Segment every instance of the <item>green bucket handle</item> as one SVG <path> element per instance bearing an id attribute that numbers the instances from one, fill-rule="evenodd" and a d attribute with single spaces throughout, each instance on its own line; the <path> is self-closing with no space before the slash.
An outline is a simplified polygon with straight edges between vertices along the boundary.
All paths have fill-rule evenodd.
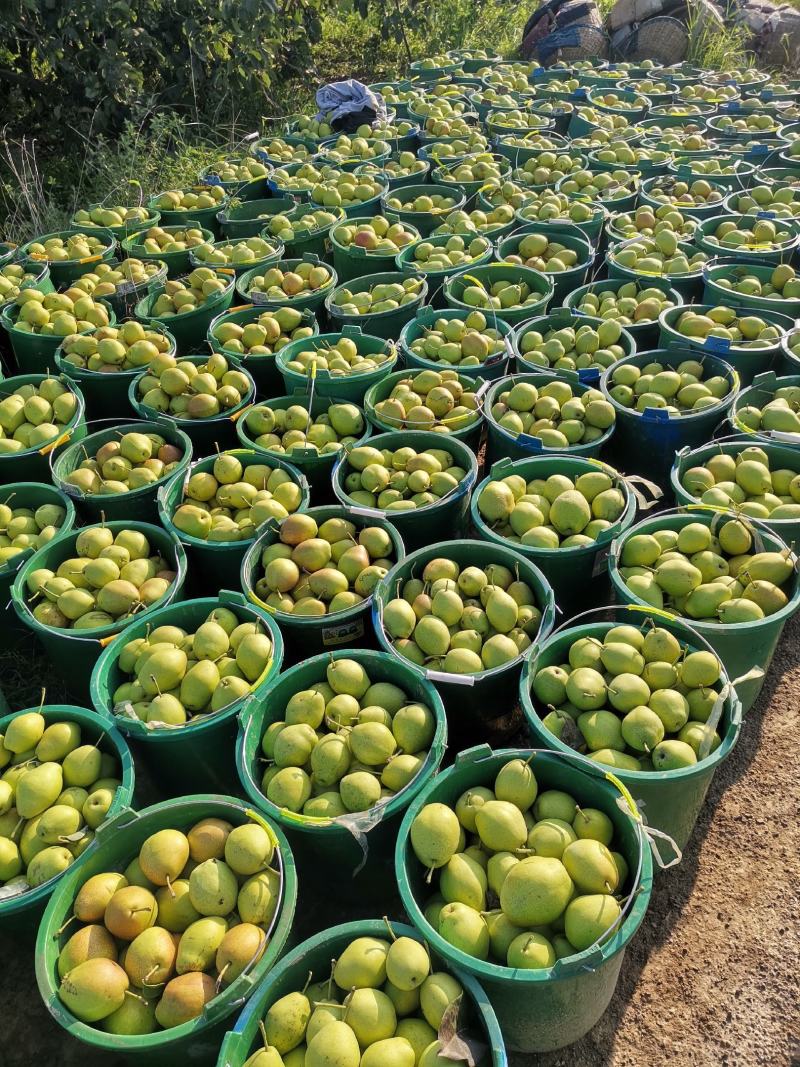
<path id="1" fill-rule="evenodd" d="M 605 769 L 578 753 L 558 752 L 536 748 L 519 750 L 518 757 L 528 756 L 528 763 L 533 764 L 537 755 L 563 757 L 574 762 L 588 777 L 608 782 L 616 788 L 620 795 L 616 799 L 617 806 L 634 824 L 640 845 L 638 862 L 631 889 L 617 919 L 586 949 L 580 952 L 580 962 L 570 957 L 557 960 L 551 969 L 554 978 L 563 978 L 572 974 L 595 971 L 603 962 L 602 944 L 622 924 L 636 897 L 642 888 L 643 856 L 646 841 L 655 855 L 657 862 L 662 863 L 649 834 L 673 840 L 660 831 L 655 831 L 644 823 L 636 802 L 625 785 L 610 769 Z M 477 765 L 498 755 L 487 742 L 456 754 L 454 767 L 468 767 Z M 664 868 L 675 865 L 682 859 L 682 853 L 672 841 L 677 857 L 665 865 L 661 864 Z"/>

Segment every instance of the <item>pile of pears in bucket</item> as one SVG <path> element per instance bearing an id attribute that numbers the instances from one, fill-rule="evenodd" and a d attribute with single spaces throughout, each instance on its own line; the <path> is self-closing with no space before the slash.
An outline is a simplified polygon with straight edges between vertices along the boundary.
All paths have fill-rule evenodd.
<path id="1" fill-rule="evenodd" d="M 0 455 L 19 452 L 39 447 L 58 437 L 74 418 L 78 410 L 78 399 L 76 394 L 58 379 L 47 377 L 37 382 L 30 382 L 19 386 L 0 400 Z M 13 378 L 9 384 L 15 383 Z"/>
<path id="2" fill-rule="evenodd" d="M 435 716 L 429 706 L 411 699 L 399 685 L 372 677 L 358 660 L 332 657 L 324 666 L 324 657 L 318 657 L 318 680 L 291 695 L 283 711 L 283 719 L 269 723 L 261 739 L 261 750 L 267 764 L 260 786 L 268 800 L 279 808 L 314 819 L 331 820 L 354 813 L 365 812 L 386 801 L 411 783 L 424 767 L 436 730 Z"/>
<path id="3" fill-rule="evenodd" d="M 686 470 L 682 477 L 682 486 L 703 504 L 724 509 L 736 509 L 741 514 L 760 519 L 800 519 L 800 473 L 797 467 L 772 469 L 768 455 L 762 448 L 750 447 L 742 450 L 735 456 L 721 452 L 712 456 L 701 466 L 694 466 Z"/>
<path id="4" fill-rule="evenodd" d="M 205 362 L 178 359 L 168 352 L 160 352 L 149 362 L 147 370 L 137 380 L 137 393 L 143 407 L 156 412 L 164 412 L 179 418 L 194 419 L 215 418 L 222 412 L 237 408 L 250 391 L 251 382 L 247 374 L 230 365 L 222 353 L 212 353 Z"/>
<path id="5" fill-rule="evenodd" d="M 677 530 L 667 528 L 648 533 L 633 532 L 626 537 L 619 552 L 619 572 L 631 593 L 638 599 L 657 608 L 667 607 L 675 613 L 702 622 L 732 624 L 758 621 L 779 611 L 787 605 L 791 579 L 796 576 L 796 557 L 788 550 L 758 550 L 759 535 L 741 518 L 732 518 L 710 526 L 697 522 L 690 523 Z"/>
<path id="6" fill-rule="evenodd" d="M 5 768 L 0 779 L 0 884 L 4 898 L 42 885 L 63 872 L 82 854 L 93 840 L 95 830 L 104 820 L 120 784 L 118 762 L 115 757 L 100 750 L 99 745 L 82 744 L 81 725 L 70 721 L 47 721 L 39 712 L 27 712 L 15 715 L 0 738 L 0 768 Z"/>
<path id="7" fill-rule="evenodd" d="M 455 491 L 467 475 L 466 469 L 457 466 L 453 454 L 443 449 L 427 448 L 418 452 L 411 446 L 403 446 L 393 451 L 366 444 L 357 446 L 348 453 L 347 461 L 350 471 L 344 476 L 344 489 L 351 501 L 361 506 L 384 509 L 389 512 L 413 510 L 431 505 Z"/>
<path id="8" fill-rule="evenodd" d="M 79 533 L 74 546 L 78 555 L 64 559 L 55 570 L 43 566 L 32 569 L 27 576 L 28 606 L 37 622 L 46 627 L 81 630 L 107 626 L 154 605 L 166 595 L 176 576 L 170 562 L 153 551 L 145 534 L 137 529 L 122 529 L 116 532 L 103 525 L 84 527 Z"/>
<path id="9" fill-rule="evenodd" d="M 113 1034 L 144 1035 L 192 1021 L 202 1014 L 204 1007 L 258 961 L 267 944 L 270 926 L 281 901 L 282 878 L 274 868 L 276 848 L 272 834 L 256 822 L 234 826 L 222 819 L 208 818 L 196 823 L 187 831 L 166 827 L 147 837 L 122 873 L 111 869 L 86 879 L 75 897 L 72 916 L 62 929 L 64 940 L 58 960 L 59 1000 L 77 1019 Z M 71 923 L 76 920 L 81 924 L 74 932 Z"/>
<path id="10" fill-rule="evenodd" d="M 721 707 L 721 665 L 717 656 L 709 650 L 692 651 L 665 628 L 644 629 L 623 625 L 610 628 L 602 640 L 592 636 L 577 638 L 570 646 L 566 664 L 546 666 L 537 671 L 532 684 L 532 694 L 541 709 L 543 725 L 564 743 L 586 753 L 592 760 L 618 769 L 636 771 L 666 771 L 691 766 L 714 751 L 721 742 L 715 726 Z"/>
<path id="11" fill-rule="evenodd" d="M 499 427 L 515 438 L 522 434 L 538 438 L 546 448 L 563 449 L 575 444 L 587 444 L 599 439 L 615 422 L 615 410 L 598 389 L 588 388 L 575 395 L 569 382 L 555 380 L 540 387 L 522 377 L 510 377 L 510 388 L 496 395 L 490 410 L 491 417 Z"/>
<path id="12" fill-rule="evenodd" d="M 58 503 L 44 503 L 35 508 L 25 507 L 13 507 L 14 492 L 10 492 L 0 504 L 0 568 L 4 567 L 7 562 L 26 550 L 39 548 L 55 537 L 66 518 L 66 509 Z"/>
<path id="13" fill-rule="evenodd" d="M 736 421 L 751 430 L 776 431 L 787 433 L 800 434 L 800 386 L 792 385 L 788 386 L 779 386 L 775 391 L 773 397 L 760 407 L 752 403 L 742 407 L 736 412 Z"/>
<path id="14" fill-rule="evenodd" d="M 297 616 L 323 616 L 354 608 L 370 597 L 375 587 L 396 561 L 396 551 L 389 533 L 380 526 L 365 526 L 361 529 L 343 516 L 332 516 L 319 524 L 309 514 L 298 514 L 284 519 L 280 525 L 277 539 L 263 548 L 260 558 L 262 573 L 255 583 L 255 594 L 270 610 Z"/>
<path id="15" fill-rule="evenodd" d="M 155 432 L 128 431 L 118 438 L 105 441 L 92 456 L 81 446 L 84 456 L 77 467 L 66 476 L 65 482 L 81 490 L 88 495 L 125 493 L 143 488 L 169 476 L 176 468 L 183 455 L 182 450 Z"/>
<path id="16" fill-rule="evenodd" d="M 210 470 L 195 470 L 188 479 L 182 498 L 172 516 L 173 525 L 182 533 L 193 538 L 215 542 L 228 542 L 248 540 L 256 536 L 257 528 L 269 519 L 283 520 L 300 506 L 302 495 L 300 487 L 287 471 L 258 463 L 245 464 L 232 452 L 218 454 Z"/>
<path id="17" fill-rule="evenodd" d="M 120 672 L 128 679 L 117 686 L 113 694 L 113 709 L 116 714 L 136 718 L 143 722 L 179 726 L 198 717 L 217 712 L 247 696 L 265 673 L 272 662 L 273 646 L 271 638 L 260 623 L 251 619 L 242 620 L 232 609 L 217 606 L 193 633 L 173 624 L 156 626 L 144 636 L 122 644 L 117 662 Z"/>
<path id="18" fill-rule="evenodd" d="M 533 589 L 503 565 L 492 563 L 483 568 L 474 565 L 463 567 L 450 558 L 434 558 L 426 564 L 420 577 L 411 577 L 402 582 L 398 595 L 386 602 L 382 616 L 382 624 L 398 654 L 418 665 L 455 674 L 475 674 L 502 666 L 514 660 L 529 647 L 539 628 L 542 616 Z"/>
<path id="19" fill-rule="evenodd" d="M 731 392 L 731 385 L 728 379 L 721 375 L 707 375 L 703 360 L 683 360 L 674 367 L 655 361 L 640 367 L 633 363 L 622 363 L 610 369 L 609 396 L 620 405 L 641 412 L 648 408 L 662 408 L 672 416 L 679 416 L 717 406 Z"/>
<path id="20" fill-rule="evenodd" d="M 563 474 L 555 474 L 526 482 L 522 475 L 512 474 L 500 479 L 490 479 L 483 487 L 478 498 L 478 508 L 481 515 L 498 535 L 527 547 L 550 549 L 582 547 L 592 544 L 618 520 L 625 509 L 626 498 L 610 473 L 602 470 L 588 471 L 573 478 Z"/>
<path id="21" fill-rule="evenodd" d="M 387 931 L 391 939 L 366 936 L 353 939 L 332 963 L 330 973 L 319 975 L 311 972 L 306 985 L 283 996 L 268 1007 L 261 1028 L 263 1046 L 246 1060 L 244 1067 L 439 1067 L 445 1064 L 467 1064 L 467 1059 L 440 1055 L 447 1039 L 438 1037 L 445 1017 L 459 1033 L 463 988 L 449 973 L 433 971 L 426 946 L 410 936 L 396 937 L 387 920 Z"/>
<path id="22" fill-rule="evenodd" d="M 433 894 L 422 903 L 426 920 L 446 942 L 472 957 L 517 969 L 542 970 L 605 939 L 621 919 L 620 896 L 629 877 L 626 859 L 616 850 L 614 824 L 602 810 L 580 806 L 569 793 L 552 789 L 541 792 L 529 762 L 514 757 L 501 768 L 490 788 L 477 785 L 466 790 L 452 807 L 440 802 L 425 804 L 411 824 L 410 839 L 415 856 L 428 873 L 425 882 L 433 887 Z"/>

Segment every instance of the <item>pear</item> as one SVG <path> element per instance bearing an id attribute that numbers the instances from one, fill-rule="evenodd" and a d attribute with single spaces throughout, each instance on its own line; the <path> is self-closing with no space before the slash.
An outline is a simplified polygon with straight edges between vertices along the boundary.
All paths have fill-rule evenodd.
<path id="1" fill-rule="evenodd" d="M 21 818 L 31 819 L 40 814 L 53 804 L 63 789 L 64 780 L 61 765 L 54 762 L 45 762 L 24 772 L 18 780 L 16 788 L 16 807 Z"/>
<path id="2" fill-rule="evenodd" d="M 215 981 L 208 975 L 195 971 L 176 976 L 167 984 L 155 1010 L 156 1019 L 160 1025 L 166 1029 L 188 1022 L 200 1015 L 204 1007 L 216 994 Z"/>
<path id="3" fill-rule="evenodd" d="M 374 988 L 381 985 L 386 980 L 386 961 L 389 949 L 388 942 L 372 937 L 360 937 L 351 942 L 342 953 L 334 966 L 333 975 L 334 980 L 341 989 L 348 990 L 366 988 Z"/>
<path id="4" fill-rule="evenodd" d="M 189 925 L 181 936 L 178 944 L 175 968 L 179 975 L 195 971 L 207 970 L 214 963 L 216 954 L 227 932 L 227 922 L 220 916 L 209 916 L 200 919 Z"/>
<path id="5" fill-rule="evenodd" d="M 89 959 L 77 965 L 62 978 L 59 993 L 60 1000 L 75 1017 L 86 1023 L 95 1023 L 107 1017 L 123 1005 L 129 983 L 127 974 L 115 961 L 101 957 Z"/>

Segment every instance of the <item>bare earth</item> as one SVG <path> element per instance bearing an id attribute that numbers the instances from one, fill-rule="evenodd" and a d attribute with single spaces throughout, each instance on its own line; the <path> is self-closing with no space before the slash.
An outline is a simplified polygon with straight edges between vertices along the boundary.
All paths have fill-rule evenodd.
<path id="1" fill-rule="evenodd" d="M 758 704 L 747 717 L 739 743 L 715 777 L 693 839 L 681 865 L 659 876 L 647 917 L 625 959 L 617 992 L 605 1017 L 582 1041 L 558 1053 L 541 1056 L 511 1055 L 510 1067 L 761 1067 L 796 1067 L 800 1062 L 800 999 L 798 987 L 800 884 L 798 817 L 800 798 L 796 740 L 800 713 L 800 621 L 796 620 L 786 632 Z M 69 1038 L 47 1015 L 34 984 L 31 943 L 20 945 L 0 935 L 0 997 L 2 1025 L 0 1067 L 26 1067 L 45 1061 L 64 1067 L 117 1067 L 117 1058 L 96 1053 Z M 298 914 L 311 917 L 301 891 Z M 355 908 L 352 914 L 331 917 L 328 922 L 359 917 Z"/>

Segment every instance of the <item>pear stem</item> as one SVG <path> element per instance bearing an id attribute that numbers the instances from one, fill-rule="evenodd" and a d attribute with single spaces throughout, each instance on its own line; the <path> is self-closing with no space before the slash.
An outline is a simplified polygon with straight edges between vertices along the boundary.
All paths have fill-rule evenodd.
<path id="1" fill-rule="evenodd" d="M 387 916 L 383 915 L 383 921 L 386 926 L 393 943 L 397 941 L 397 936 L 394 931 Z"/>

